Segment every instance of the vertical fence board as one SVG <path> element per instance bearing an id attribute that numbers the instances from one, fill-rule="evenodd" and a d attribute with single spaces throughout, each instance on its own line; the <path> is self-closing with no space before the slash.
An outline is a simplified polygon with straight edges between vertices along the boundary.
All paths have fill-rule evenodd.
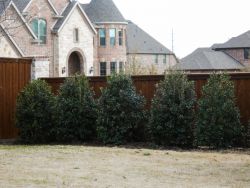
<path id="1" fill-rule="evenodd" d="M 4 58 L 0 58 L 0 139 L 12 139 L 17 137 L 18 131 L 15 127 L 14 123 L 16 122 L 14 120 L 16 104 L 16 99 L 21 89 L 30 81 L 31 75 L 31 65 L 32 59 L 22 59 Z"/>

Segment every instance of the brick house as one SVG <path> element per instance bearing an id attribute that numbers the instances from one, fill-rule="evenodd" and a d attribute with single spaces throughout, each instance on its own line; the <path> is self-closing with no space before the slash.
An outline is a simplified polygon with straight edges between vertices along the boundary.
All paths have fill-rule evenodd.
<path id="1" fill-rule="evenodd" d="M 81 4 L 75 0 L 4 0 L 4 4 L 0 4 L 0 12 L 1 18 L 0 30 L 2 34 L 0 38 L 0 52 L 2 57 L 33 57 L 33 77 L 63 77 L 72 75 L 76 73 L 83 73 L 88 76 L 97 75 L 108 75 L 112 72 L 122 72 L 127 68 L 130 63 L 131 57 L 135 55 L 140 57 L 140 62 L 143 66 L 152 64 L 156 65 L 157 73 L 161 73 L 177 62 L 175 55 L 145 32 L 140 29 L 141 33 L 131 40 L 131 25 L 122 15 L 115 5 L 112 0 L 93 0 L 88 4 Z M 131 48 L 135 43 L 140 44 L 137 52 Z M 156 57 L 159 58 L 156 62 Z M 151 45 L 151 50 L 143 50 L 150 49 Z M 11 19 L 5 19 L 6 17 Z"/>

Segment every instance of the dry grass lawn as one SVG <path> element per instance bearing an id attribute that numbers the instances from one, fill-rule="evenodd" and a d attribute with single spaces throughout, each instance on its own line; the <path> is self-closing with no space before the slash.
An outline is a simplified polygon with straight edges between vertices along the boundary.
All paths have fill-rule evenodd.
<path id="1" fill-rule="evenodd" d="M 75 187 L 114 188 L 125 187 L 129 188 L 138 187 L 138 188 L 177 187 L 250 187 L 250 151 L 240 152 L 236 152 L 230 151 L 226 152 L 204 151 L 179 152 L 175 151 L 138 149 L 113 148 L 78 146 L 8 146 L 2 145 L 0 148 L 0 188 L 11 187 Z"/>

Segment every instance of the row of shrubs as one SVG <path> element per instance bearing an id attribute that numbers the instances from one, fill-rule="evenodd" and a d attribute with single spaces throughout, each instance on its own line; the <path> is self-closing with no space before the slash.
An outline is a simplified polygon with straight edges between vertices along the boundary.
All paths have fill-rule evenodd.
<path id="1" fill-rule="evenodd" d="M 106 144 L 121 144 L 133 142 L 153 142 L 159 145 L 167 146 L 190 147 L 196 146 L 223 147 L 235 146 L 243 143 L 244 139 L 244 129 L 240 122 L 240 116 L 239 111 L 235 104 L 234 90 L 234 86 L 228 75 L 212 74 L 206 85 L 202 89 L 203 95 L 201 99 L 197 100 L 195 93 L 194 83 L 188 80 L 185 74 L 178 72 L 171 72 L 165 76 L 165 80 L 160 83 L 157 87 L 155 95 L 152 101 L 152 106 L 150 111 L 145 111 L 145 100 L 143 96 L 137 94 L 130 76 L 126 75 L 113 75 L 108 78 L 108 84 L 106 88 L 102 90 L 102 94 L 100 98 L 96 100 L 85 76 L 76 76 L 71 78 L 67 78 L 60 88 L 58 96 L 53 95 L 50 88 L 44 80 L 36 80 L 29 84 L 20 94 L 17 101 L 16 120 L 16 125 L 20 131 L 20 136 L 21 140 L 27 143 L 49 143 L 53 142 L 66 143 L 88 142 L 97 141 Z"/>

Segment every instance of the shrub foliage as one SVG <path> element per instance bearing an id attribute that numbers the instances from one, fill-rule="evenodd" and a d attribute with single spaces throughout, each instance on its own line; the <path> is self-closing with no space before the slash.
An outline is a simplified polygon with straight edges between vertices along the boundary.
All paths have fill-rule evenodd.
<path id="1" fill-rule="evenodd" d="M 27 85 L 24 89 L 19 95 L 17 99 L 16 116 L 16 127 L 19 128 L 20 133 L 20 137 L 24 142 L 29 143 L 43 143 L 51 141 L 51 131 L 53 128 L 53 118 L 55 99 L 51 92 L 50 88 L 45 81 L 39 80 L 32 81 L 28 86 Z"/>
<path id="2" fill-rule="evenodd" d="M 157 88 L 155 95 L 152 101 L 151 113 L 150 124 L 150 128 L 154 141 L 158 144 L 166 146 L 173 146 L 190 147 L 192 146 L 193 138 L 194 111 L 194 106 L 196 100 L 194 86 L 193 82 L 187 80 L 187 76 L 180 72 L 170 72 L 165 76 L 165 80 L 161 82 Z"/>
<path id="3" fill-rule="evenodd" d="M 144 98 L 136 93 L 135 87 L 134 87 L 130 76 L 124 75 L 112 75 L 108 80 L 108 84 L 107 88 L 102 91 L 102 95 L 99 100 L 98 125 L 97 131 L 99 140 L 105 144 L 109 143 L 114 144 L 120 144 L 134 140 L 135 131 L 140 125 L 144 117 Z"/>
<path id="4" fill-rule="evenodd" d="M 207 84 L 203 87 L 202 92 L 203 96 L 199 101 L 198 115 L 197 128 L 196 127 L 197 141 L 198 145 L 214 147 L 226 147 L 234 145 L 239 139 L 241 135 L 242 128 L 240 122 L 240 116 L 239 111 L 235 104 L 234 85 L 229 76 L 225 74 L 212 74 L 208 80 Z"/>
<path id="5" fill-rule="evenodd" d="M 97 107 L 95 101 L 93 97 L 93 93 L 89 86 L 87 78 L 84 76 L 76 76 L 71 78 L 67 78 L 61 87 L 57 100 L 57 115 L 58 119 L 57 128 L 55 129 L 55 133 L 57 137 L 57 141 L 62 142 L 80 142 L 93 140 L 95 138 L 96 132 Z"/>

